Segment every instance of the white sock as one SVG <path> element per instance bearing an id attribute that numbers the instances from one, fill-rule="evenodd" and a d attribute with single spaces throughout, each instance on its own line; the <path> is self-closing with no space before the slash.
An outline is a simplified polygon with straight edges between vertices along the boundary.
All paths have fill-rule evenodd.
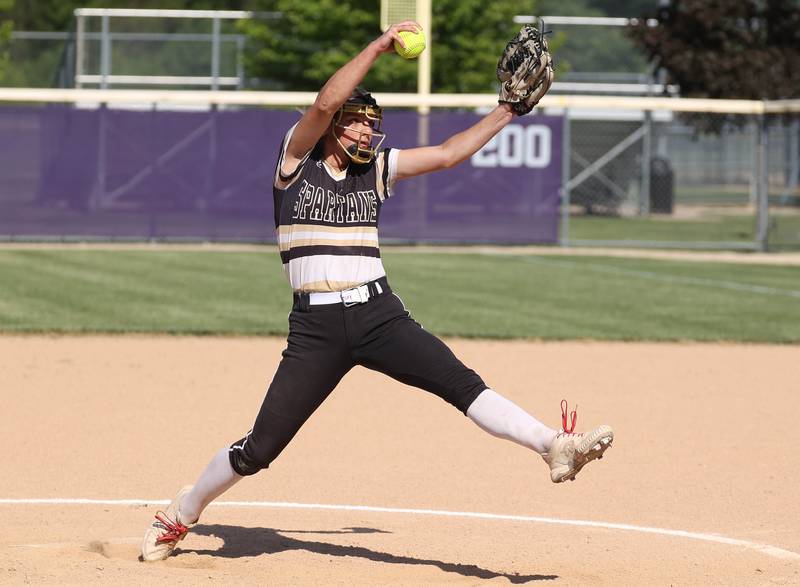
<path id="1" fill-rule="evenodd" d="M 467 416 L 481 428 L 494 436 L 506 439 L 531 449 L 540 454 L 545 453 L 549 450 L 553 440 L 558 432 L 546 426 L 534 418 L 514 403 L 490 389 L 485 389 L 474 401 L 467 410 Z"/>
<path id="2" fill-rule="evenodd" d="M 215 455 L 202 473 L 191 491 L 183 497 L 179 506 L 179 517 L 181 522 L 185 524 L 195 523 L 206 506 L 230 488 L 243 477 L 237 474 L 230 464 L 228 447 L 222 449 Z"/>

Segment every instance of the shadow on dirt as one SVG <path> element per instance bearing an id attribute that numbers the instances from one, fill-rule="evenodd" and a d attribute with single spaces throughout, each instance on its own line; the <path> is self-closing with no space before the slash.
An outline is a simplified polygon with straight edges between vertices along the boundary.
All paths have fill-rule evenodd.
<path id="1" fill-rule="evenodd" d="M 272 554 L 293 550 L 303 550 L 315 554 L 344 557 L 356 557 L 381 563 L 395 564 L 426 565 L 437 567 L 443 571 L 481 579 L 506 578 L 513 584 L 521 584 L 534 581 L 556 580 L 559 575 L 528 575 L 510 574 L 493 571 L 469 564 L 451 563 L 433 559 L 417 558 L 372 550 L 359 546 L 349 546 L 309 540 L 302 540 L 284 535 L 284 533 L 299 534 L 354 534 L 389 533 L 382 530 L 370 528 L 345 528 L 333 531 L 285 530 L 266 528 L 255 528 L 224 525 L 199 525 L 192 529 L 193 534 L 216 537 L 223 540 L 224 544 L 220 549 L 212 550 L 176 549 L 175 554 L 188 553 L 226 558 L 254 557 L 264 554 Z"/>

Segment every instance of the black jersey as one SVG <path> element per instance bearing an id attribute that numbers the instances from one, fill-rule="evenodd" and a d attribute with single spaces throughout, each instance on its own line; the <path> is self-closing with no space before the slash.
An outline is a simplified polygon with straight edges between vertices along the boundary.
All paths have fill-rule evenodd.
<path id="1" fill-rule="evenodd" d="M 294 291 L 315 292 L 339 291 L 357 286 L 385 275 L 378 244 L 378 224 L 382 202 L 390 196 L 398 150 L 385 148 L 372 162 L 365 164 L 351 163 L 343 174 L 338 175 L 325 164 L 318 149 L 313 150 L 298 166 L 294 173 L 287 177 L 281 173 L 281 166 L 292 131 L 292 127 L 284 138 L 275 174 L 273 188 L 277 237 L 284 270 Z"/>

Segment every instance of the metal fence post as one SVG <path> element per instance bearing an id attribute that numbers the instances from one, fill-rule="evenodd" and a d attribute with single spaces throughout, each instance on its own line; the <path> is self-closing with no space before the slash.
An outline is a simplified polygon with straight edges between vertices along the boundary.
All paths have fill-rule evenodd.
<path id="1" fill-rule="evenodd" d="M 241 91 L 244 87 L 244 57 L 243 59 L 244 51 L 244 38 L 242 35 L 238 35 L 236 39 L 236 45 L 237 49 L 236 56 L 237 88 Z"/>
<path id="2" fill-rule="evenodd" d="M 108 89 L 108 78 L 111 72 L 111 46 L 109 28 L 109 15 L 105 13 L 102 17 L 101 42 L 101 89 Z"/>
<path id="3" fill-rule="evenodd" d="M 758 119 L 757 136 L 757 159 L 758 165 L 755 171 L 757 175 L 757 193 L 756 246 L 762 253 L 768 250 L 769 232 L 768 201 L 769 194 L 768 181 L 768 134 L 767 119 L 765 115 L 761 114 Z"/>
<path id="4" fill-rule="evenodd" d="M 95 211 L 101 209 L 104 202 L 106 190 L 107 162 L 107 124 L 108 106 L 105 102 L 100 105 L 98 128 L 97 165 L 96 183 L 93 190 L 89 195 L 88 210 Z"/>
<path id="5" fill-rule="evenodd" d="M 798 185 L 800 178 L 800 119 L 795 118 L 790 124 L 787 129 L 786 166 L 785 188 L 781 203 L 788 203 L 791 199 Z"/>
<path id="6" fill-rule="evenodd" d="M 649 215 L 650 211 L 650 161 L 652 157 L 652 113 L 649 109 L 644 112 L 644 119 L 643 123 L 644 131 L 642 138 L 641 184 L 640 189 L 640 215 L 645 216 Z"/>
<path id="7" fill-rule="evenodd" d="M 75 55 L 74 78 L 74 88 L 82 88 L 81 78 L 83 74 L 85 49 L 85 17 L 82 15 L 78 15 L 76 25 L 76 46 Z"/>
<path id="8" fill-rule="evenodd" d="M 208 229 L 210 233 L 209 238 L 212 242 L 216 240 L 217 228 L 215 215 L 208 211 L 213 210 L 214 204 L 218 187 L 217 176 L 218 167 L 217 162 L 219 150 L 219 108 L 218 104 L 214 104 L 210 110 L 211 124 L 209 131 L 209 161 L 206 180 L 207 181 L 206 192 L 200 199 L 200 202 L 195 202 L 201 204 L 202 211 L 210 225 Z"/>
<path id="9" fill-rule="evenodd" d="M 432 12 L 432 0 L 416 0 L 416 20 L 425 31 L 428 39 L 428 44 L 427 49 L 422 53 L 418 59 L 417 80 L 417 94 L 421 97 L 431 94 L 431 85 L 432 71 L 431 67 L 432 59 L 431 54 L 433 49 Z M 430 111 L 430 106 L 426 104 L 417 108 L 420 115 L 427 115 Z"/>
<path id="10" fill-rule="evenodd" d="M 752 169 L 750 187 L 749 203 L 752 208 L 756 209 L 758 205 L 759 183 L 759 156 L 760 134 L 760 121 L 756 118 L 750 122 L 751 134 L 751 148 L 752 152 L 751 161 Z"/>
<path id="11" fill-rule="evenodd" d="M 218 16 L 214 16 L 212 28 L 212 51 L 211 70 L 212 84 L 211 89 L 215 91 L 219 89 L 220 63 L 220 20 Z"/>
<path id="12" fill-rule="evenodd" d="M 423 232 L 428 223 L 429 208 L 429 187 L 427 175 L 424 174 L 416 178 L 417 194 L 417 199 L 418 205 L 415 216 L 415 223 Z M 430 145 L 430 115 L 429 110 L 425 113 L 417 112 L 417 144 L 421 147 Z M 419 232 L 416 237 L 419 238 L 420 234 Z"/>
<path id="13" fill-rule="evenodd" d="M 571 138 L 570 117 L 570 110 L 565 108 L 562 129 L 562 162 L 561 185 L 561 227 L 559 239 L 559 244 L 566 247 L 569 246 L 569 225 L 570 191 L 569 183 L 570 177 Z"/>

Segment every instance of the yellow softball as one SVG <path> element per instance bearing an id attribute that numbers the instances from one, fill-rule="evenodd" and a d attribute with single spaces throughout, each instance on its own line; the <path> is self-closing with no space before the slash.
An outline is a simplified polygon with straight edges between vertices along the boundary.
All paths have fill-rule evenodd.
<path id="1" fill-rule="evenodd" d="M 400 31 L 398 34 L 406 45 L 405 49 L 399 42 L 394 41 L 394 49 L 400 56 L 406 59 L 412 59 L 416 58 L 422 53 L 426 46 L 425 34 L 420 29 L 418 32 Z"/>

